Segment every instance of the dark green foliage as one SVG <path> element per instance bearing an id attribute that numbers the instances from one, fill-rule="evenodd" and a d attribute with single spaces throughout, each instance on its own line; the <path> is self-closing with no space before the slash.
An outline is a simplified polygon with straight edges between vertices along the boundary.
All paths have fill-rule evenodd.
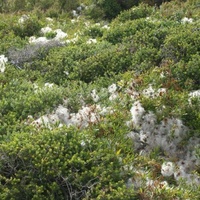
<path id="1" fill-rule="evenodd" d="M 192 55 L 197 54 L 195 53 L 200 52 L 200 42 L 199 31 L 196 31 L 196 25 L 190 25 L 185 24 L 187 25 L 178 25 L 172 29 L 171 34 L 169 34 L 164 42 L 164 44 L 161 52 L 164 58 L 167 59 L 173 60 L 176 63 L 182 60 L 186 62 L 188 62 Z"/>
<path id="2" fill-rule="evenodd" d="M 121 0 L 93 0 L 94 6 L 90 8 L 90 11 L 86 13 L 91 17 L 91 18 L 96 19 L 104 17 L 105 18 L 110 20 L 116 17 L 120 12 L 124 10 L 129 9 L 133 6 L 138 5 L 139 0 L 125 0 L 127 1 Z"/>
<path id="3" fill-rule="evenodd" d="M 28 37 L 39 34 L 40 29 L 42 28 L 42 23 L 37 19 L 39 18 L 32 16 L 34 17 L 29 17 L 22 23 L 18 23 L 13 26 L 13 30 L 16 36 L 20 36 L 22 38 Z"/>
<path id="4" fill-rule="evenodd" d="M 1 15 L 0 18 L 1 18 L 0 23 L 0 38 L 1 42 L 0 49 L 0 54 L 5 54 L 5 51 L 6 53 L 8 49 L 14 46 L 20 47 L 24 45 L 25 45 L 26 42 L 19 36 L 16 36 L 13 30 L 13 28 L 14 24 L 13 24 L 16 19 L 11 17 L 6 17 L 8 16 Z"/>
<path id="5" fill-rule="evenodd" d="M 120 24 L 117 26 L 115 25 L 119 23 L 114 21 L 113 23 L 113 27 L 111 24 L 111 29 L 107 32 L 105 33 L 103 38 L 108 41 L 114 44 L 122 42 L 123 38 L 134 35 L 139 31 L 146 30 L 144 29 L 151 28 L 151 29 L 156 26 L 152 23 L 146 20 L 142 19 L 137 19 L 139 20 L 129 21 L 128 21 L 122 24 Z"/>
<path id="6" fill-rule="evenodd" d="M 153 12 L 153 8 L 144 4 L 140 4 L 140 5 L 136 7 L 136 6 L 131 8 L 131 9 L 128 10 L 120 13 L 115 20 L 121 22 L 126 22 L 128 20 L 133 20 L 147 17 Z"/>
<path id="7" fill-rule="evenodd" d="M 100 1 L 99 5 L 97 2 L 97 6 L 98 4 L 102 10 L 103 8 L 106 18 L 107 18 L 111 19 L 115 17 L 119 14 L 122 9 L 119 3 L 115 0 L 102 0 L 104 1 Z"/>
<path id="8" fill-rule="evenodd" d="M 172 67 L 172 72 L 174 75 L 174 76 L 178 81 L 181 86 L 182 87 L 190 90 L 194 90 L 199 89 L 200 81 L 200 67 L 199 69 L 200 63 L 200 55 L 198 54 L 196 54 L 191 56 L 191 60 L 188 60 L 190 61 L 186 63 L 182 61 Z"/>
<path id="9" fill-rule="evenodd" d="M 45 76 L 46 80 L 46 81 L 64 85 L 68 80 L 72 80 L 76 79 L 85 81 L 89 78 L 78 77 L 81 72 L 79 71 L 83 70 L 81 69 L 86 70 L 82 64 L 84 61 L 103 52 L 109 47 L 111 47 L 110 43 L 105 42 L 103 42 L 98 45 L 94 44 L 87 44 L 71 45 L 54 49 L 55 50 L 52 49 L 47 57 L 40 62 L 36 62 L 31 65 L 31 69 L 35 70 L 39 70 Z M 65 75 L 67 74 L 65 72 L 69 73 L 69 75 Z M 90 79 L 94 79 L 91 76 Z M 91 67 L 87 65 L 86 67 Z"/>
<path id="10" fill-rule="evenodd" d="M 28 115 L 36 115 L 39 113 L 43 113 L 50 109 L 53 109 L 54 106 L 59 104 L 64 96 L 63 89 L 56 86 L 52 88 L 45 87 L 44 84 L 38 84 L 38 90 L 30 80 L 25 80 L 24 77 L 29 78 L 27 72 L 23 70 L 19 71 L 11 66 L 9 66 L 5 73 L 5 77 L 0 74 L 1 79 L 0 86 L 0 99 L 1 97 L 0 105 L 0 113 L 1 118 L 0 123 L 0 135 L 5 135 L 13 132 L 16 128 L 20 128 L 20 122 L 27 118 Z M 18 76 L 18 79 L 13 77 Z M 31 75 L 30 78 L 31 80 Z"/>
<path id="11" fill-rule="evenodd" d="M 88 29 L 85 31 L 85 35 L 87 35 L 93 38 L 100 37 L 104 36 L 103 35 L 103 29 L 100 27 L 96 25 L 97 26 L 93 26 Z"/>
<path id="12" fill-rule="evenodd" d="M 0 53 L 8 57 L 8 62 L 0 73 L 0 200 L 43 199 L 117 200 L 160 199 L 170 200 L 175 199 L 199 199 L 199 185 L 176 181 L 174 177 L 163 177 L 161 171 L 163 161 L 173 161 L 178 171 L 178 162 L 182 158 L 191 137 L 198 140 L 200 131 L 200 100 L 199 96 L 200 74 L 200 68 L 199 5 L 198 0 L 176 1 L 162 4 L 160 8 L 153 6 L 164 1 L 149 1 L 99 0 L 90 5 L 89 1 L 71 1 L 58 0 L 52 1 L 44 0 L 36 1 L 0 0 L 1 6 L 0 11 L 11 11 L 13 14 L 1 14 L 0 18 Z M 175 133 L 185 136 L 176 146 L 177 152 L 171 157 L 162 146 L 154 148 L 153 137 L 150 145 L 141 139 L 135 138 L 134 134 L 143 137 L 143 132 L 152 132 L 147 136 L 157 134 L 157 130 L 165 129 L 170 120 L 177 120 L 169 130 L 169 136 L 163 146 L 174 140 Z M 84 117 L 91 117 L 86 127 L 79 124 L 68 127 L 58 121 L 56 124 L 41 125 L 36 127 L 30 122 L 43 116 L 57 115 L 58 106 L 67 108 L 69 113 L 63 108 L 63 115 L 70 122 L 85 120 Z M 29 36 L 39 36 L 41 27 L 46 26 L 65 31 L 68 35 L 66 43 L 52 40 L 55 35 L 53 31 L 44 35 L 50 39 L 48 43 L 28 45 Z M 85 4 L 88 8 L 82 5 L 83 11 L 79 11 L 80 17 L 72 19 L 71 9 L 76 9 L 80 2 Z M 200 173 L 199 163 L 197 161 L 191 174 L 187 174 L 191 179 Z M 135 155 L 133 147 L 137 139 L 142 143 L 138 145 L 143 148 L 139 155 Z M 129 111 L 136 102 L 142 103 L 142 108 L 133 110 L 139 115 L 131 118 L 134 113 Z M 190 142 L 191 154 L 196 153 L 199 159 L 200 151 L 198 142 L 194 150 Z M 25 12 L 26 20 L 21 24 L 17 21 Z M 84 108 L 91 116 L 80 115 Z M 191 98 L 190 93 L 196 89 L 196 97 Z M 144 95 L 151 86 L 150 96 Z M 105 30 L 101 24 L 108 24 L 109 28 Z M 97 43 L 88 43 L 92 39 L 97 39 Z M 24 11 L 35 9 L 33 14 Z M 140 119 L 139 111 L 145 109 Z M 140 120 L 140 124 L 135 125 L 136 118 Z M 129 133 L 133 134 L 131 140 L 127 137 Z M 19 15 L 13 15 L 15 10 L 19 11 Z M 110 86 L 114 88 L 114 93 L 110 92 Z M 99 97 L 94 101 L 93 93 Z M 96 25 L 91 18 L 100 22 Z M 183 22 L 183 16 L 194 20 L 185 18 L 187 22 Z M 152 122 L 152 130 L 147 130 Z M 161 181 L 168 181 L 168 186 Z M 48 16 L 55 19 L 44 19 Z M 106 18 L 113 21 L 104 21 Z M 5 65 L 0 62 L 0 67 Z"/>
<path id="13" fill-rule="evenodd" d="M 199 120 L 200 122 L 200 99 L 198 98 L 194 98 L 191 100 L 192 104 L 193 105 L 187 105 L 185 108 L 185 114 L 183 115 L 183 119 L 185 123 L 189 128 L 190 126 L 191 131 L 191 135 L 193 135 L 193 134 L 198 136 L 199 138 L 200 136 L 200 125 Z"/>
<path id="14" fill-rule="evenodd" d="M 95 55 L 91 56 L 87 58 L 83 61 L 79 63 L 78 64 L 74 69 L 75 73 L 75 79 L 79 78 L 84 81 L 86 82 L 90 82 L 95 80 L 96 78 L 104 76 L 106 74 L 110 74 L 114 73 L 118 74 L 120 72 L 126 71 L 129 67 L 131 63 L 131 55 L 128 54 L 129 49 L 125 47 L 121 46 L 117 46 L 103 51 Z"/>
<path id="15" fill-rule="evenodd" d="M 53 131 L 45 130 L 41 130 L 40 132 L 13 134 L 7 142 L 1 142 L 0 153 L 1 157 L 0 166 L 1 181 L 0 190 L 0 198 L 3 199 L 58 199 L 108 199 L 125 199 L 133 199 L 134 193 L 125 188 L 125 185 L 123 179 L 126 178 L 126 173 L 122 173 L 122 164 L 119 159 L 114 150 L 107 142 L 99 138 L 95 138 L 94 135 L 90 135 L 86 132 L 80 132 L 74 129 L 68 129 L 65 128 Z"/>

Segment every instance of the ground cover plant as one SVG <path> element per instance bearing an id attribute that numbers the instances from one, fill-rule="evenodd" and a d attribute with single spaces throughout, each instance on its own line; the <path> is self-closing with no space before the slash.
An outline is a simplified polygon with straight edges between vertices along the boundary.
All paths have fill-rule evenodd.
<path id="1" fill-rule="evenodd" d="M 79 1 L 16 1 L 0 1 L 0 37 L 1 41 L 0 48 L 0 199 L 62 199 L 66 200 L 89 199 L 128 200 L 183 199 L 199 200 L 200 196 L 200 57 L 200 36 L 199 32 L 200 20 L 200 6 L 198 0 L 176 1 L 95 1 L 91 0 Z"/>

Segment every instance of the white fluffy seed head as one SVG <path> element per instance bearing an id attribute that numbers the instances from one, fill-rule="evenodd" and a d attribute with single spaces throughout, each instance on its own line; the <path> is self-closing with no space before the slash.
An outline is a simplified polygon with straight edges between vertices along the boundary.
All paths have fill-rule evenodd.
<path id="1" fill-rule="evenodd" d="M 174 174 L 175 170 L 174 164 L 171 162 L 164 162 L 161 167 L 161 174 L 165 177 L 172 176 Z"/>

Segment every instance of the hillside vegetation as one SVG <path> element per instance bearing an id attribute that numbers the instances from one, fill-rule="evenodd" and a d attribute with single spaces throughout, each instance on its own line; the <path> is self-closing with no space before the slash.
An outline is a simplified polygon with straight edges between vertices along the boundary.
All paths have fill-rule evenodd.
<path id="1" fill-rule="evenodd" d="M 43 0 L 38 1 L 30 0 L 0 0 L 0 163 L 0 200 L 50 200 L 161 200 L 200 200 L 200 4 L 198 0 L 176 1 L 155 1 L 87 0 L 83 1 Z"/>

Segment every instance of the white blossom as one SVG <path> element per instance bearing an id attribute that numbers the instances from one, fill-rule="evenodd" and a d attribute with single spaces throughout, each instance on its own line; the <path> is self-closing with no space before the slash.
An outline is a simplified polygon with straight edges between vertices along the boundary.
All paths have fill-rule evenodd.
<path id="1" fill-rule="evenodd" d="M 161 174 L 165 177 L 172 176 L 174 174 L 175 168 L 174 163 L 170 162 L 164 162 L 161 167 Z"/>
<path id="2" fill-rule="evenodd" d="M 5 69 L 6 69 L 5 65 L 8 61 L 8 58 L 4 56 L 6 55 L 0 55 L 0 72 L 3 73 L 4 73 Z"/>
<path id="3" fill-rule="evenodd" d="M 149 97 L 155 97 L 155 91 L 152 87 L 152 85 L 148 85 L 150 86 L 148 88 L 143 90 L 143 92 L 142 92 L 144 96 Z"/>
<path id="4" fill-rule="evenodd" d="M 136 101 L 131 108 L 130 113 L 131 111 L 132 119 L 133 123 L 137 126 L 139 126 L 141 121 L 141 119 L 145 111 L 140 102 L 138 101 Z"/>
<path id="5" fill-rule="evenodd" d="M 52 88 L 54 85 L 54 83 L 45 83 L 44 86 L 50 88 Z"/>
<path id="6" fill-rule="evenodd" d="M 112 93 L 110 97 L 109 98 L 110 102 L 111 101 L 115 100 L 118 96 L 118 94 L 116 93 Z"/>
<path id="7" fill-rule="evenodd" d="M 60 40 L 68 36 L 68 34 L 64 32 L 60 29 L 57 29 L 53 31 L 57 34 L 56 35 L 54 39 L 56 40 Z"/>
<path id="8" fill-rule="evenodd" d="M 94 102 L 98 102 L 100 98 L 99 97 L 97 94 L 95 88 L 93 91 L 92 89 L 91 96 Z"/>
<path id="9" fill-rule="evenodd" d="M 200 98 L 200 89 L 189 93 L 189 97 L 188 101 L 191 106 L 192 103 L 192 99 L 195 98 Z"/>
<path id="10" fill-rule="evenodd" d="M 23 24 L 25 21 L 29 19 L 29 16 L 27 15 L 22 15 L 18 21 L 19 24 Z"/>
<path id="11" fill-rule="evenodd" d="M 76 10 L 72 10 L 72 13 L 73 17 L 78 17 L 79 16 Z"/>
<path id="12" fill-rule="evenodd" d="M 113 84 L 108 87 L 108 91 L 109 93 L 113 93 L 117 91 L 117 85 L 115 84 Z"/>
<path id="13" fill-rule="evenodd" d="M 186 23 L 192 23 L 193 21 L 193 19 L 191 18 L 184 17 L 183 19 L 182 17 L 181 23 L 185 24 Z"/>
<path id="14" fill-rule="evenodd" d="M 86 43 L 88 44 L 97 43 L 97 40 L 95 39 L 90 38 Z"/>
<path id="15" fill-rule="evenodd" d="M 67 71 L 63 71 L 64 74 L 68 76 L 69 74 L 69 72 Z"/>
<path id="16" fill-rule="evenodd" d="M 101 27 L 105 29 L 109 29 L 111 28 L 107 25 L 103 25 L 105 26 L 103 26 Z"/>
<path id="17" fill-rule="evenodd" d="M 46 17 L 46 20 L 50 22 L 53 22 L 53 19 L 49 17 Z"/>
<path id="18" fill-rule="evenodd" d="M 29 39 L 29 43 L 32 44 L 37 44 L 46 43 L 50 41 L 45 37 L 40 37 L 36 38 L 35 36 L 31 36 Z"/>
<path id="19" fill-rule="evenodd" d="M 51 32 L 52 32 L 52 28 L 51 28 L 47 26 L 47 27 L 42 28 L 41 31 L 44 35 L 45 34 Z"/>
<path id="20" fill-rule="evenodd" d="M 39 118 L 36 120 L 32 122 L 32 124 L 39 128 L 39 127 L 44 126 L 51 129 L 52 128 L 51 126 L 52 124 L 56 124 L 59 120 L 58 116 L 55 114 L 46 114 L 48 115 L 44 115 Z"/>

